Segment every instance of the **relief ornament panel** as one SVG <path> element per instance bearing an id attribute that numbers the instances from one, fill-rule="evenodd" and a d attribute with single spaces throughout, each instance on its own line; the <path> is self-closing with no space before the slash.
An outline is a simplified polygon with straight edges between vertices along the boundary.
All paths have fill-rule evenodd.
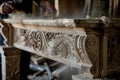
<path id="1" fill-rule="evenodd" d="M 14 42 L 14 46 L 20 48 L 37 54 L 54 60 L 61 62 L 65 64 L 66 64 L 79 68 L 84 68 L 85 70 L 85 72 L 89 72 L 89 70 L 91 66 L 91 62 L 90 62 L 85 49 L 85 44 L 86 34 L 85 32 L 81 32 L 77 31 L 76 32 L 72 30 L 67 32 L 68 31 L 62 30 L 64 31 L 60 31 L 58 30 L 57 32 L 37 30 L 32 30 L 22 29 L 16 28 L 14 32 L 15 32 Z"/>

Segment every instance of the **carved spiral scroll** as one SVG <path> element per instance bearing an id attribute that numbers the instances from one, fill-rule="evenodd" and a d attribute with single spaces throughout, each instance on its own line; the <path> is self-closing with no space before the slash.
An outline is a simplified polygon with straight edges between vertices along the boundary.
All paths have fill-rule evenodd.
<path id="1" fill-rule="evenodd" d="M 72 43 L 70 39 L 67 37 L 63 36 L 59 36 L 57 37 L 52 41 L 53 45 L 48 47 L 52 50 L 51 53 L 53 55 L 66 58 L 70 58 L 73 59 L 73 56 L 72 47 L 70 46 L 74 45 L 70 43 Z"/>
<path id="2" fill-rule="evenodd" d="M 92 34 L 88 35 L 88 36 L 86 40 L 86 45 L 85 43 L 86 47 L 86 50 L 90 59 L 92 64 L 93 64 L 91 69 L 91 73 L 95 75 L 93 76 L 97 77 L 99 74 L 99 36 L 93 35 L 95 34 Z"/>

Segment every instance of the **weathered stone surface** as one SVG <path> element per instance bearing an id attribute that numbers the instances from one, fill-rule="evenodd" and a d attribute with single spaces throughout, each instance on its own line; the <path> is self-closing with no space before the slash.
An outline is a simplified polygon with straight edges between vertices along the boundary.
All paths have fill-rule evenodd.
<path id="1" fill-rule="evenodd" d="M 46 27 L 38 27 L 34 25 L 29 26 L 25 24 L 26 25 L 16 24 L 11 24 L 15 27 L 14 32 L 14 47 L 15 47 L 31 52 L 44 57 L 55 60 L 56 61 L 61 62 L 68 65 L 75 67 L 82 70 L 81 71 L 81 72 L 85 72 L 89 74 L 90 74 L 90 72 L 91 62 L 90 62 L 86 52 L 85 45 L 86 33 L 84 29 L 85 28 L 66 28 Z"/>

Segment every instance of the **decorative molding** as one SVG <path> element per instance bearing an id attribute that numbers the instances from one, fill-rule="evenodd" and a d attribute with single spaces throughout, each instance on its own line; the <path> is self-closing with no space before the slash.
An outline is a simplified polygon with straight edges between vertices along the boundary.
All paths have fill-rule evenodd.
<path id="1" fill-rule="evenodd" d="M 56 60 L 63 63 L 74 66 L 75 67 L 79 68 L 82 66 L 80 65 L 86 66 L 90 68 L 91 64 L 91 62 L 90 62 L 85 49 L 85 43 L 86 35 L 85 31 L 83 31 L 79 32 L 79 30 L 77 31 L 76 32 L 71 30 L 71 34 L 69 30 L 67 33 L 67 31 L 63 29 L 62 32 L 58 28 L 58 31 L 54 32 L 53 30 L 53 32 L 49 30 L 50 31 L 45 30 L 47 31 L 41 30 L 29 30 L 25 29 L 15 28 L 14 35 L 15 36 L 14 39 L 14 46 L 20 48 L 37 54 L 51 59 Z M 73 35 L 72 33 L 73 31 Z"/>
<path id="2" fill-rule="evenodd" d="M 61 19 L 33 19 L 35 20 L 31 19 L 32 20 L 28 19 L 24 19 L 23 22 L 25 24 L 33 25 L 38 26 L 50 26 L 48 27 L 52 26 L 53 28 L 53 26 L 58 27 L 58 26 L 65 27 L 76 27 L 76 25 L 74 21 L 74 19 L 63 19 L 65 20 Z"/>

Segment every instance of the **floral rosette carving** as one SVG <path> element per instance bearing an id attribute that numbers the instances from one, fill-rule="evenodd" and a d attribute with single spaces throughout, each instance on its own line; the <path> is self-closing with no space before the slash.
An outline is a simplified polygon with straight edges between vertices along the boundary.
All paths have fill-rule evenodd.
<path id="1" fill-rule="evenodd" d="M 25 45 L 29 47 L 31 47 L 35 50 L 43 50 L 43 45 L 44 43 L 43 39 L 43 35 L 41 31 L 31 31 L 29 34 L 28 40 L 26 37 L 26 41 L 25 39 L 26 42 Z"/>

